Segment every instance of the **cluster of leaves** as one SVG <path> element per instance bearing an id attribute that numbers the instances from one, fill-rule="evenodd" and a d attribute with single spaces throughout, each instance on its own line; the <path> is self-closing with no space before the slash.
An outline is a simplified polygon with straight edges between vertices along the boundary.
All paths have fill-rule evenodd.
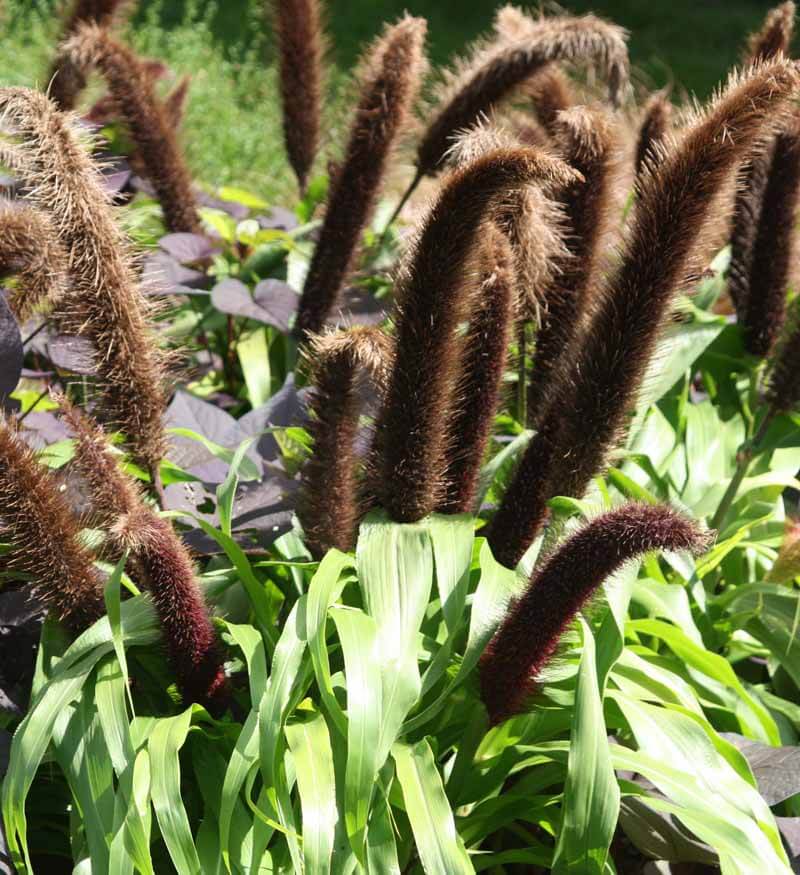
<path id="1" fill-rule="evenodd" d="M 548 521 L 515 571 L 496 560 L 481 524 L 499 503 L 533 435 L 519 404 L 502 405 L 479 484 L 480 514 L 431 514 L 404 524 L 375 508 L 361 519 L 355 551 L 330 550 L 317 562 L 294 512 L 302 471 L 313 448 L 306 417 L 308 390 L 299 361 L 295 314 L 321 232 L 316 208 L 327 197 L 328 177 L 312 177 L 290 211 L 233 188 L 197 195 L 200 231 L 165 231 L 153 187 L 118 154 L 103 167 L 119 220 L 142 249 L 147 294 L 163 301 L 154 326 L 163 345 L 182 349 L 185 378 L 164 414 L 171 445 L 159 468 L 161 509 L 203 563 L 198 577 L 217 632 L 231 694 L 224 712 L 184 701 L 161 647 L 163 619 L 128 555 L 100 554 L 106 615 L 73 640 L 53 615 L 45 619 L 0 545 L 0 639 L 0 761 L 7 864 L 25 872 L 400 872 L 553 871 L 570 873 L 639 871 L 645 859 L 723 869 L 724 873 L 790 872 L 800 853 L 800 660 L 794 640 L 800 611 L 794 501 L 800 458 L 800 419 L 791 409 L 763 422 L 756 409 L 763 366 L 746 352 L 743 327 L 719 313 L 726 290 L 727 249 L 712 265 L 712 274 L 687 292 L 648 365 L 624 446 L 583 497 L 551 497 Z M 559 538 L 630 499 L 645 505 L 671 504 L 719 528 L 716 544 L 698 559 L 681 552 L 647 555 L 606 579 L 596 606 L 568 624 L 557 660 L 546 665 L 524 710 L 500 722 L 489 720 L 477 670 L 485 648 Z M 21 434 L 79 506 L 82 482 L 75 472 L 76 444 L 47 389 L 55 384 L 92 408 L 98 352 L 80 332 L 64 333 L 57 319 L 37 317 L 20 326 L 0 295 L 0 398 L 17 417 Z M 381 324 L 390 305 L 397 236 L 382 233 L 388 212 L 381 207 L 369 228 L 356 227 L 364 251 L 332 319 Z M 124 472 L 156 487 L 155 474 L 126 459 Z M 523 389 L 527 364 L 523 333 L 515 345 Z M 129 149 L 118 131 L 107 128 L 112 148 Z M 87 543 L 103 539 L 98 529 L 85 530 Z"/>

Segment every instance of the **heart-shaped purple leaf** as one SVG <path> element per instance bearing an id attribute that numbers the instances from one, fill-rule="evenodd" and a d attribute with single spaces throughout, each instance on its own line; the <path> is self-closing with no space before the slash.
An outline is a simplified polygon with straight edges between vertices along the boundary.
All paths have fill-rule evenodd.
<path id="1" fill-rule="evenodd" d="M 296 311 L 299 299 L 293 288 L 286 283 L 276 279 L 266 279 L 259 282 L 254 289 L 253 298 L 265 314 L 260 320 L 277 328 L 284 333 L 288 333 L 292 318 Z"/>
<path id="2" fill-rule="evenodd" d="M 775 747 L 758 742 L 735 733 L 721 733 L 721 735 L 737 747 L 747 760 L 753 772 L 760 793 L 769 806 L 774 806 L 800 792 L 800 747 L 794 746 Z"/>
<path id="3" fill-rule="evenodd" d="M 167 294 L 182 293 L 182 287 L 201 288 L 207 286 L 208 280 L 204 273 L 185 267 L 165 251 L 157 251 L 148 256 L 143 263 L 142 277 L 146 292 L 150 294 Z"/>
<path id="4" fill-rule="evenodd" d="M 284 427 L 302 425 L 306 416 L 305 390 L 298 391 L 295 384 L 294 375 L 290 373 L 281 389 L 270 398 L 268 402 L 243 416 L 237 423 L 243 433 L 249 436 L 259 436 L 256 448 L 260 456 L 267 461 L 277 459 L 280 455 L 280 449 L 273 435 L 265 431 L 271 427 Z"/>
<path id="5" fill-rule="evenodd" d="M 200 234 L 179 232 L 166 235 L 159 240 L 159 247 L 174 259 L 183 265 L 205 260 L 219 251 L 208 238 Z"/>

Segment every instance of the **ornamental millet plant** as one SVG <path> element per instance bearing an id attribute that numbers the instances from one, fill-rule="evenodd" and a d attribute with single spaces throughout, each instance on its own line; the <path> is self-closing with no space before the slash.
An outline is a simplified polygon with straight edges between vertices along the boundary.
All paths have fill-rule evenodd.
<path id="1" fill-rule="evenodd" d="M 593 477 L 602 470 L 609 452 L 619 440 L 675 294 L 687 273 L 712 201 L 741 160 L 783 120 L 799 81 L 795 64 L 778 59 L 733 76 L 728 86 L 657 167 L 650 168 L 638 182 L 638 197 L 618 269 L 609 277 L 598 301 L 597 310 L 574 353 L 559 372 L 552 393 L 553 401 L 541 420 L 541 428 L 528 447 L 492 523 L 488 537 L 496 558 L 507 566 L 515 566 L 534 539 L 545 519 L 548 499 L 556 495 L 581 496 Z"/>
<path id="2" fill-rule="evenodd" d="M 75 0 L 63 24 L 61 40 L 67 39 L 77 32 L 82 25 L 93 24 L 107 29 L 133 9 L 135 3 L 131 0 Z M 47 79 L 47 93 L 60 109 L 65 111 L 74 109 L 77 98 L 86 85 L 86 79 L 83 71 L 61 53 L 55 60 Z"/>
<path id="3" fill-rule="evenodd" d="M 62 53 L 80 70 L 98 69 L 105 78 L 115 107 L 124 121 L 136 146 L 137 154 L 161 204 L 167 229 L 172 232 L 197 233 L 201 227 L 189 171 L 176 137 L 176 125 L 155 93 L 154 80 L 134 52 L 97 25 L 85 24 L 62 46 Z"/>
<path id="4" fill-rule="evenodd" d="M 384 181 L 390 158 L 400 136 L 406 132 L 411 110 L 425 71 L 424 42 L 427 24 L 423 19 L 407 17 L 389 27 L 367 52 L 358 77 L 358 100 L 344 157 L 331 182 L 324 221 L 304 285 L 295 323 L 295 333 L 300 338 L 320 332 L 334 309 L 340 292 L 355 259 L 363 231 L 369 221 Z"/>
<path id="5" fill-rule="evenodd" d="M 558 196 L 565 218 L 564 237 L 567 251 L 559 261 L 549 284 L 541 293 L 542 304 L 536 338 L 534 365 L 527 401 L 528 423 L 535 426 L 546 409 L 560 357 L 570 349 L 589 313 L 591 292 L 600 285 L 606 245 L 616 218 L 614 190 L 618 180 L 619 146 L 612 121 L 601 108 L 575 107 L 558 114 L 552 125 L 555 146 L 560 157 L 580 173 L 585 181 L 567 186 Z"/>
<path id="6" fill-rule="evenodd" d="M 800 187 L 800 114 L 796 113 L 776 136 L 769 157 L 767 178 L 761 195 L 750 260 L 750 273 L 747 285 L 747 294 L 739 310 L 745 350 L 752 355 L 762 358 L 770 353 L 779 335 L 785 319 L 787 289 L 796 253 L 796 217 Z"/>
<path id="7" fill-rule="evenodd" d="M 108 530 L 113 547 L 120 553 L 128 552 L 132 568 L 131 573 L 138 583 L 151 594 L 180 691 L 186 702 L 198 702 L 213 710 L 222 709 L 228 696 L 227 682 L 213 625 L 195 576 L 195 571 L 189 552 L 167 519 L 161 517 L 146 502 L 136 482 L 122 471 L 103 430 L 62 396 L 57 396 L 63 417 L 75 439 L 74 463 L 86 484 L 92 505 L 94 522 Z"/>
<path id="8" fill-rule="evenodd" d="M 63 297 L 69 286 L 69 277 L 64 268 L 67 262 L 67 255 L 57 238 L 51 222 L 46 214 L 32 207 L 15 205 L 0 206 L 0 275 L 17 274 L 18 285 L 8 295 L 8 303 L 18 322 L 23 323 L 35 313 L 54 305 Z"/>
<path id="9" fill-rule="evenodd" d="M 500 39 L 488 49 L 483 47 L 469 60 L 449 76 L 439 96 L 439 109 L 424 133 L 417 148 L 417 175 L 422 176 L 438 173 L 455 134 L 472 126 L 484 114 L 489 114 L 494 107 L 548 63 L 560 60 L 595 62 L 615 87 L 627 78 L 627 53 L 624 30 L 592 15 L 581 17 L 559 17 L 530 20 L 526 33 L 521 29 L 514 39 Z"/>
<path id="10" fill-rule="evenodd" d="M 514 326 L 516 274 L 514 252 L 506 235 L 494 223 L 487 223 L 482 249 L 478 292 L 474 299 L 467 329 L 462 344 L 461 358 L 455 390 L 456 398 L 447 426 L 449 433 L 445 478 L 445 493 L 437 508 L 438 512 L 456 514 L 474 512 L 480 472 L 501 398 L 502 380 L 506 365 L 508 349 Z"/>
<path id="11" fill-rule="evenodd" d="M 728 292 L 742 321 L 745 317 L 753 274 L 753 264 L 763 199 L 771 169 L 774 140 L 769 138 L 749 156 L 743 168 L 735 200 L 730 233 L 731 259 L 728 271 Z M 759 64 L 774 58 L 788 55 L 793 34 L 796 8 L 794 2 L 784 2 L 769 12 L 761 29 L 750 37 L 744 59 L 745 65 Z"/>
<path id="12" fill-rule="evenodd" d="M 439 424 L 448 421 L 455 399 L 461 344 L 457 329 L 468 313 L 473 286 L 474 255 L 484 222 L 501 210 L 509 193 L 537 181 L 553 188 L 578 180 L 580 176 L 558 160 L 529 148 L 498 148 L 451 172 L 415 236 L 396 284 L 396 347 L 385 399 L 377 418 L 372 456 L 372 493 L 395 521 L 414 522 L 433 512 L 444 495 L 449 437 Z"/>
<path id="13" fill-rule="evenodd" d="M 0 89 L 0 113 L 12 132 L 20 139 L 24 160 L 17 169 L 28 189 L 27 201 L 49 216 L 58 241 L 66 253 L 70 287 L 53 315 L 64 329 L 88 339 L 92 343 L 97 377 L 99 409 L 105 420 L 122 430 L 135 460 L 157 480 L 157 470 L 166 446 L 163 419 L 166 403 L 166 359 L 156 342 L 150 322 L 150 306 L 142 294 L 131 249 L 112 212 L 109 198 L 72 117 L 59 112 L 47 96 L 22 88 Z"/>
<path id="14" fill-rule="evenodd" d="M 322 9 L 320 0 L 271 0 L 273 21 L 278 44 L 280 84 L 283 120 L 284 141 L 290 164 L 297 178 L 301 194 L 305 192 L 308 180 L 320 143 L 323 97 L 325 82 L 324 58 L 326 51 L 326 42 L 322 22 Z"/>
<path id="15" fill-rule="evenodd" d="M 573 534 L 534 571 L 524 592 L 511 606 L 481 658 L 479 669 L 481 695 L 493 725 L 522 710 L 535 689 L 538 676 L 556 652 L 561 635 L 573 621 L 579 611 L 608 577 L 627 561 L 653 550 L 688 551 L 695 554 L 703 553 L 709 544 L 710 535 L 701 531 L 694 522 L 666 506 L 626 504 L 597 517 Z"/>
<path id="16" fill-rule="evenodd" d="M 0 416 L 0 533 L 11 541 L 13 549 L 9 559 L 11 569 L 31 577 L 33 591 L 43 604 L 76 635 L 81 632 L 104 614 L 103 579 L 94 564 L 95 556 L 81 541 L 81 523 L 70 506 L 53 473 L 38 461 L 34 453 L 21 436 L 14 420 Z"/>
<path id="17" fill-rule="evenodd" d="M 298 517 L 303 527 L 306 544 L 314 557 L 320 559 L 331 547 L 346 551 L 354 549 L 358 524 L 363 513 L 363 485 L 356 443 L 358 436 L 365 389 L 371 387 L 379 397 L 383 389 L 390 363 L 392 344 L 387 334 L 378 328 L 355 327 L 350 329 L 310 337 L 305 354 L 311 374 L 308 429 L 313 441 L 313 452 L 302 468 L 302 486 L 299 499 Z"/>
<path id="18" fill-rule="evenodd" d="M 643 171 L 647 162 L 657 162 L 661 156 L 661 147 L 670 132 L 672 122 L 673 108 L 669 96 L 668 90 L 664 89 L 652 95 L 645 106 L 640 123 L 636 147 L 635 162 L 635 171 L 637 175 Z"/>

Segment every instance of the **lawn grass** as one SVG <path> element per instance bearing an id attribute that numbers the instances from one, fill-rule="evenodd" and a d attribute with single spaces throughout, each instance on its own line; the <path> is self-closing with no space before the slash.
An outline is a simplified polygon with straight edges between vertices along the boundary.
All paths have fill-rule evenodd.
<path id="1" fill-rule="evenodd" d="M 276 85 L 271 60 L 275 52 L 263 16 L 264 0 L 142 0 L 129 36 L 140 51 L 165 59 L 177 75 L 192 74 L 191 98 L 184 126 L 184 140 L 192 169 L 199 178 L 218 185 L 235 183 L 269 198 L 283 198 L 293 187 L 281 146 Z M 767 4 L 750 0 L 674 0 L 646 3 L 635 0 L 565 0 L 564 5 L 571 12 L 597 11 L 631 30 L 631 59 L 653 87 L 672 81 L 705 97 L 737 59 L 746 33 L 759 25 Z M 366 0 L 332 0 L 327 21 L 332 39 L 332 61 L 337 72 L 350 70 L 363 44 L 379 31 L 383 21 L 392 20 L 405 10 L 429 18 L 431 57 L 436 64 L 444 63 L 490 25 L 496 0 Z M 5 25 L 0 35 L 0 81 L 6 84 L 39 85 L 49 62 L 58 28 L 53 11 L 56 0 L 5 0 Z M 346 113 L 335 111 L 335 98 L 327 137 L 332 143 L 341 138 Z M 334 92 L 344 77 L 335 71 L 333 81 Z"/>

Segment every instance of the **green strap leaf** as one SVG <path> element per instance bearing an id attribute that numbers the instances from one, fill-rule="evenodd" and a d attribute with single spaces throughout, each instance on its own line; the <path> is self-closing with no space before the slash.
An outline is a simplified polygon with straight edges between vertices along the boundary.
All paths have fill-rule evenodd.
<path id="1" fill-rule="evenodd" d="M 284 730 L 294 762 L 298 790 L 300 797 L 303 831 L 303 852 L 306 875 L 327 875 L 330 871 L 336 825 L 338 819 L 332 749 L 327 725 L 323 716 L 317 713 L 312 719 L 299 723 L 288 724 Z"/>
<path id="2" fill-rule="evenodd" d="M 565 783 L 562 821 L 554 856 L 553 869 L 554 873 L 574 873 L 578 875 L 603 875 L 619 812 L 620 793 L 612 765 L 597 674 L 594 639 L 590 627 L 581 619 L 583 635 L 583 648 L 577 681 L 572 732 L 570 738 L 567 778 Z"/>
<path id="3" fill-rule="evenodd" d="M 392 749 L 392 755 L 396 765 L 398 781 L 402 789 L 406 812 L 412 827 L 418 854 L 427 875 L 467 875 L 475 871 L 468 855 L 457 833 L 453 815 L 427 738 L 412 746 L 397 742 Z"/>

